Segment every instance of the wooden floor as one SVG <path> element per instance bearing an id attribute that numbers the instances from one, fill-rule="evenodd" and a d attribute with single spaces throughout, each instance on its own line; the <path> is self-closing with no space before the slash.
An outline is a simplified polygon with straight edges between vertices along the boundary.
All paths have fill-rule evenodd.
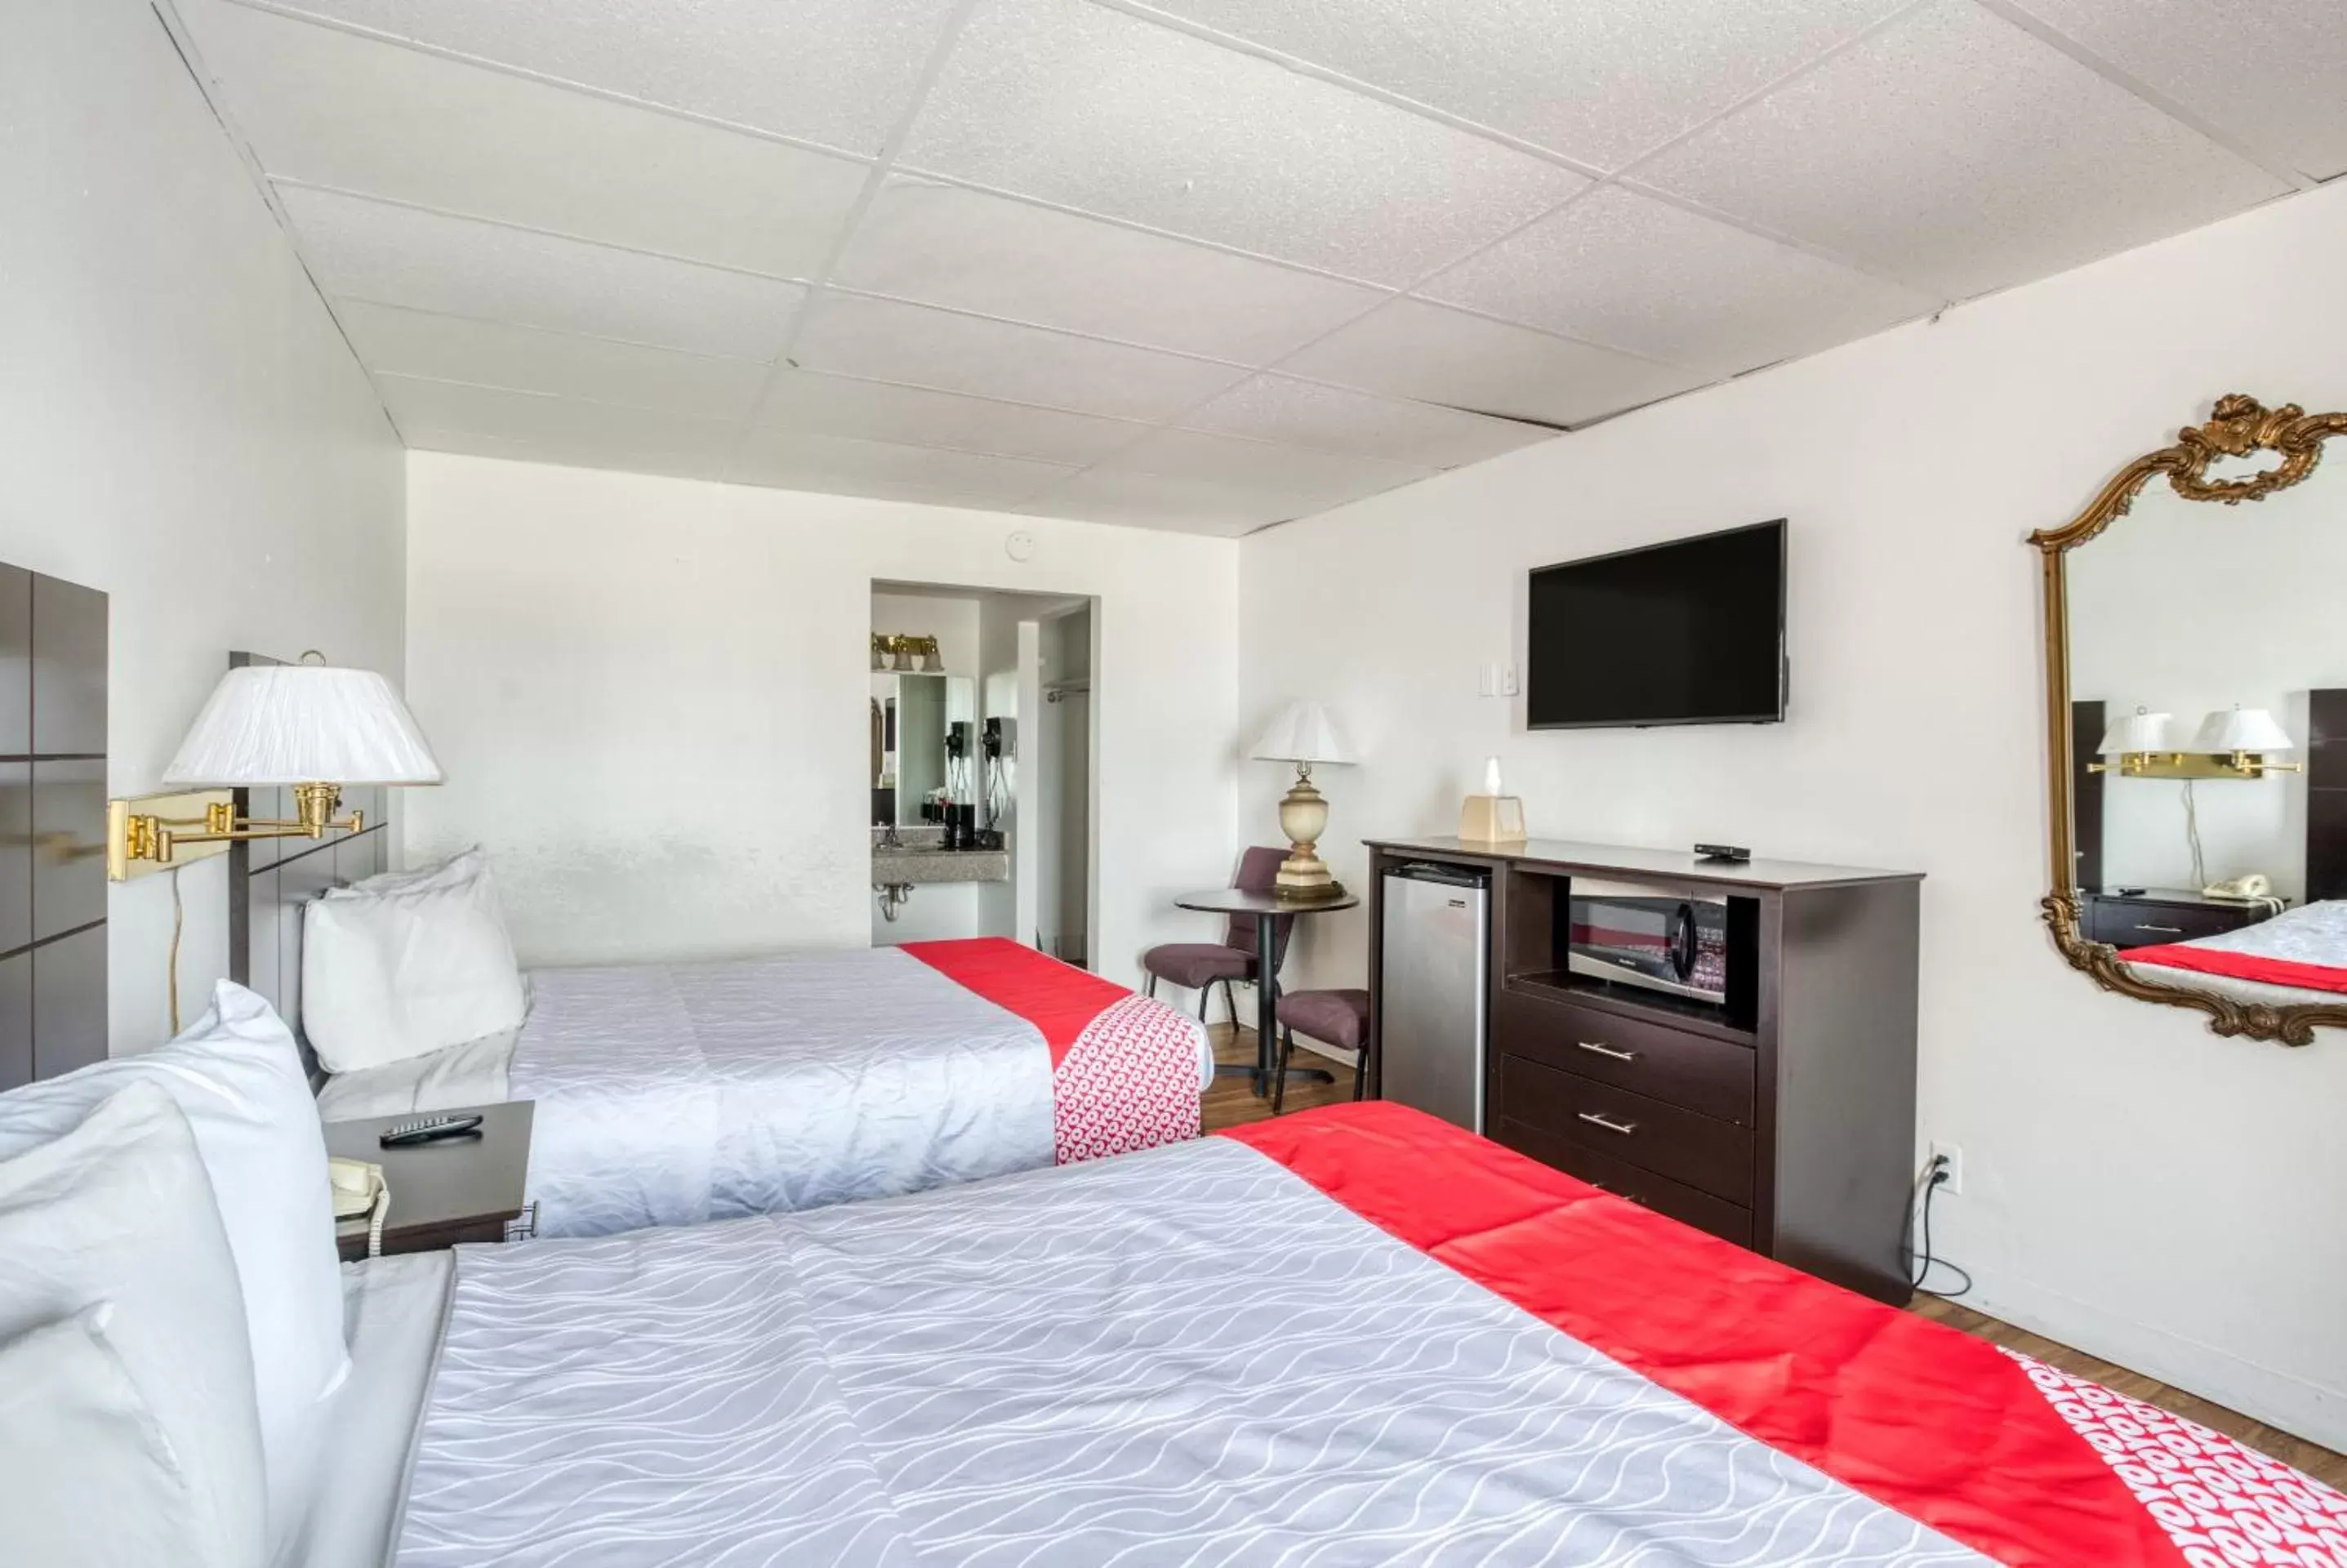
<path id="1" fill-rule="evenodd" d="M 1926 1317 L 2023 1353 L 2228 1434 L 2332 1486 L 2347 1491 L 2347 1458 L 2178 1389 L 1936 1296 L 1918 1296 L 1911 1309 Z M 1220 1077 L 1204 1099 L 1204 1122 L 1207 1132 L 1262 1119 L 1271 1114 L 1270 1101 L 1255 1099 L 1244 1077 Z M 1333 1069 L 1338 1081 L 1332 1085 L 1292 1084 L 1285 1102 L 1288 1112 L 1350 1099 L 1353 1089 L 1351 1071 L 1314 1054 L 1310 1064 Z M 1217 1024 L 1211 1029 L 1218 1061 L 1238 1063 L 1254 1060 L 1254 1032 Z M 1308 1054 L 1299 1045 L 1296 1061 L 1302 1063 Z"/>

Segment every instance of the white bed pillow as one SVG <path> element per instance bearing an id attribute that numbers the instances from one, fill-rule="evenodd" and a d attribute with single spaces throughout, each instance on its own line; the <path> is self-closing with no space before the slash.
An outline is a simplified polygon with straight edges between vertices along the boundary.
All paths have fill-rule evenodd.
<path id="1" fill-rule="evenodd" d="M 237 1270 L 270 1479 L 272 1531 L 282 1532 L 307 1492 L 331 1395 L 347 1373 L 341 1285 L 320 1121 L 292 1034 L 261 997 L 224 980 L 207 1012 L 176 1040 L 153 1050 L 97 1064 L 0 1094 L 0 1160 L 56 1137 L 129 1084 L 150 1083 L 170 1097 L 191 1129 Z"/>
<path id="2" fill-rule="evenodd" d="M 312 902 L 304 910 L 302 1019 L 310 1045 L 328 1071 L 339 1073 L 387 1065 L 518 1027 L 527 1012 L 527 995 L 484 856 L 475 849 L 427 872 L 386 874 Z"/>
<path id="3" fill-rule="evenodd" d="M 181 1562 L 200 1528 L 187 1479 L 171 1442 L 103 1330 L 113 1308 L 102 1304 L 36 1327 L 0 1346 L 0 1562 L 35 1563 L 146 1564 Z"/>
<path id="4" fill-rule="evenodd" d="M 265 1555 L 267 1502 L 251 1353 L 237 1272 L 189 1122 L 153 1082 L 130 1082 L 65 1132 L 0 1161 L 0 1338 L 9 1338 L 102 1306 L 105 1338 L 151 1413 L 186 1485 L 186 1540 L 159 1561 L 225 1568 L 253 1568 Z M 87 1562 L 77 1553 L 59 1558 L 16 1552 L 8 1541 L 6 1510 L 0 1507 L 0 1562 Z"/>

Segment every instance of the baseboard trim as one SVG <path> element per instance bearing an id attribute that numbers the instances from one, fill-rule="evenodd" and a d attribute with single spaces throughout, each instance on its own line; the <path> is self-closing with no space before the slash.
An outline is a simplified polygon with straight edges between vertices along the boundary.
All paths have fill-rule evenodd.
<path id="1" fill-rule="evenodd" d="M 2277 1370 L 2209 1345 L 2119 1317 L 2056 1291 L 2017 1280 L 2010 1294 L 1979 1290 L 1961 1303 L 1994 1317 L 2154 1378 L 2336 1451 L 2347 1452 L 2347 1392 Z"/>

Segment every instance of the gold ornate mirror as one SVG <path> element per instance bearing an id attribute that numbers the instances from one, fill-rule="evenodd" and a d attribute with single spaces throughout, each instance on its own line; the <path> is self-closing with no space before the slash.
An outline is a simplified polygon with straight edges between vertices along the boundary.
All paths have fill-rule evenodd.
<path id="1" fill-rule="evenodd" d="M 2128 463 L 2072 523 L 2031 537 L 2043 557 L 2050 772 L 2051 889 L 2041 908 L 2063 957 L 2106 989 L 2147 1001 L 2204 1010 L 2217 1033 L 2306 1045 L 2318 1026 L 2347 1027 L 2347 476 L 2312 484 L 2327 439 L 2347 431 L 2347 414 L 2309 415 L 2237 395 L 2219 399 L 2208 424 L 2180 430 L 2177 443 Z"/>

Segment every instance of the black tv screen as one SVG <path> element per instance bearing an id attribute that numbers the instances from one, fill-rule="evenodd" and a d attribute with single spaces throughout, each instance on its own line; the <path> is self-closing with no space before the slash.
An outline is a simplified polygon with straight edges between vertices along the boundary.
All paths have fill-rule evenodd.
<path id="1" fill-rule="evenodd" d="M 1779 722 L 1784 718 L 1786 693 L 1784 639 L 1786 524 L 1780 520 L 1536 569 L 1530 577 L 1526 702 L 1528 724 L 1534 729 Z"/>

